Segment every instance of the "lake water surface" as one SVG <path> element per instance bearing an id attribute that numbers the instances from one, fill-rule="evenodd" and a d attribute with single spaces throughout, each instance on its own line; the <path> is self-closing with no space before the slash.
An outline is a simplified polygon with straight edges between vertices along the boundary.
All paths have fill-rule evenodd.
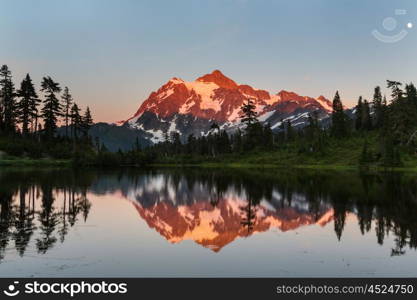
<path id="1" fill-rule="evenodd" d="M 0 276 L 73 277 L 97 276 L 106 277 L 253 277 L 378 276 L 417 276 L 417 175 L 403 173 L 366 175 L 355 172 L 266 170 L 253 169 L 237 170 L 199 169 L 105 170 L 54 170 L 4 169 L 0 169 Z"/>

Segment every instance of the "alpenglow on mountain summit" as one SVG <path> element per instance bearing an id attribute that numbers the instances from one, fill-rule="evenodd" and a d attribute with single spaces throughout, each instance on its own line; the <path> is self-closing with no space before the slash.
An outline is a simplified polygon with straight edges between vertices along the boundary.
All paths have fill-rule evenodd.
<path id="1" fill-rule="evenodd" d="M 316 98 L 305 96 L 301 96 L 293 92 L 282 90 L 276 94 L 271 94 L 267 91 L 254 88 L 244 84 L 239 84 L 227 77 L 220 70 L 216 70 L 211 73 L 200 77 L 194 81 L 190 82 L 174 77 L 155 91 L 151 93 L 132 117 L 118 123 L 130 128 L 139 130 L 145 133 L 144 137 L 155 143 L 163 141 L 164 137 L 174 132 L 178 132 L 183 137 L 192 134 L 196 136 L 207 134 L 214 122 L 224 129 L 229 130 L 236 129 L 240 122 L 240 109 L 243 103 L 249 98 L 255 102 L 258 119 L 262 122 L 268 122 L 273 130 L 277 130 L 282 121 L 290 121 L 293 127 L 301 127 L 305 125 L 309 113 L 316 111 L 320 119 L 326 118 L 332 110 L 332 103 L 322 95 Z"/>

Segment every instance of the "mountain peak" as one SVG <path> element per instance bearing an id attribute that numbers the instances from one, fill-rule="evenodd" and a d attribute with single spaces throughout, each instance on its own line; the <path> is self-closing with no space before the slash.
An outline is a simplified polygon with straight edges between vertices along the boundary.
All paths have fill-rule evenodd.
<path id="1" fill-rule="evenodd" d="M 176 77 L 172 77 L 168 82 L 175 83 L 173 84 L 185 83 L 183 82 L 185 81 L 180 78 Z"/>
<path id="2" fill-rule="evenodd" d="M 211 74 L 207 74 L 196 79 L 196 81 L 205 82 L 211 82 L 216 84 L 220 87 L 228 89 L 234 89 L 238 87 L 238 85 L 231 79 L 227 77 L 219 70 L 214 70 Z"/>
<path id="3" fill-rule="evenodd" d="M 301 127 L 306 124 L 308 112 L 319 110 L 319 118 L 324 119 L 332 110 L 332 103 L 323 97 L 315 98 L 300 95 L 289 90 L 282 90 L 273 95 L 264 90 L 257 89 L 245 84 L 239 85 L 234 81 L 226 76 L 219 70 L 215 70 L 210 73 L 202 76 L 193 81 L 187 81 L 174 76 L 157 90 L 152 92 L 142 104 L 134 115 L 125 122 L 118 123 L 136 129 L 144 131 L 150 141 L 156 143 L 165 140 L 165 136 L 177 131 L 183 137 L 192 134 L 196 136 L 204 136 L 209 132 L 211 125 L 216 122 L 226 130 L 231 132 L 240 126 L 239 117 L 242 105 L 248 97 L 253 99 L 261 122 L 268 122 L 272 129 L 278 128 L 279 122 L 285 119 L 297 121 L 295 126 Z"/>

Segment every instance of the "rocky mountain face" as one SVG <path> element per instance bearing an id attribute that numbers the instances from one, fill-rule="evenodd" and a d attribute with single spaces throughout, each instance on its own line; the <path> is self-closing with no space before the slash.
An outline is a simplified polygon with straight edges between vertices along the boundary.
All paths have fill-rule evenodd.
<path id="1" fill-rule="evenodd" d="M 290 121 L 293 127 L 301 127 L 306 124 L 309 113 L 316 111 L 319 119 L 326 119 L 332 110 L 332 103 L 322 95 L 316 98 L 305 96 L 301 96 L 293 92 L 282 90 L 275 94 L 271 94 L 267 91 L 254 88 L 244 84 L 239 84 L 222 74 L 218 69 L 211 73 L 200 77 L 194 81 L 188 82 L 178 78 L 173 78 L 163 85 L 156 91 L 151 93 L 132 117 L 125 121 L 118 122 L 120 126 L 140 131 L 145 139 L 153 143 L 163 141 L 165 137 L 176 131 L 184 138 L 192 133 L 196 136 L 207 134 L 211 126 L 215 122 L 222 128 L 232 131 L 240 125 L 240 107 L 249 98 L 254 101 L 259 120 L 270 124 L 273 130 L 279 130 L 282 121 Z"/>

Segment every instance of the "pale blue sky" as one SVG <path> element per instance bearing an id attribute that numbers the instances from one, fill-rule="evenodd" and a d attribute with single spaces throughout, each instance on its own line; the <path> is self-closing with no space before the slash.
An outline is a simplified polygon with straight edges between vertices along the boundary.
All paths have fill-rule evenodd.
<path id="1" fill-rule="evenodd" d="M 417 0 L 299 0 L 252 1 L 248 0 L 163 1 L 99 0 L 0 0 L 0 64 L 8 64 L 12 70 L 17 84 L 28 71 L 38 85 L 42 76 L 49 75 L 64 85 L 68 85 L 77 101 L 84 107 L 90 105 L 98 121 L 113 121 L 125 119 L 135 112 L 140 104 L 150 93 L 174 76 L 190 81 L 217 68 L 239 83 L 246 83 L 275 93 L 282 89 L 291 90 L 303 95 L 332 97 L 338 88 L 346 105 L 352 105 L 360 94 L 370 98 L 374 85 L 384 85 L 386 79 L 417 82 Z M 404 39 L 394 44 L 381 43 L 370 34 L 374 28 L 385 34 L 396 34 L 409 22 L 416 24 Z M 382 27 L 382 21 L 391 15 L 399 22 L 397 28 L 390 33 Z M 407 15 L 396 16 L 394 11 L 399 8 L 407 10 Z"/>

